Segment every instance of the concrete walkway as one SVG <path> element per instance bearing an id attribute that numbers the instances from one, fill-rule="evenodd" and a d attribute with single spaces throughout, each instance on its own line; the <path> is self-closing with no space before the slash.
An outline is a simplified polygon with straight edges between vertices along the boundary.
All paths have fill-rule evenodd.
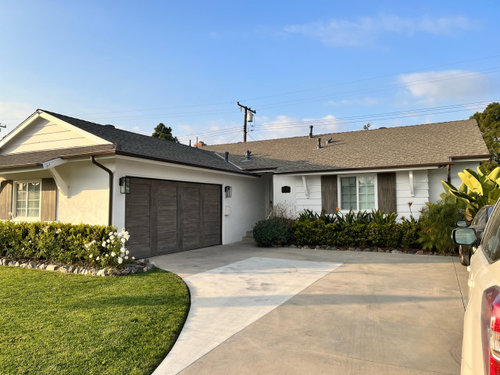
<path id="1" fill-rule="evenodd" d="M 153 258 L 153 264 L 179 274 L 187 283 L 192 294 L 192 306 L 185 326 L 173 349 L 154 374 L 260 374 L 321 374 L 458 374 L 459 370 L 463 309 L 462 291 L 466 289 L 466 271 L 453 258 L 397 254 L 290 249 L 261 249 L 245 244 L 234 244 L 191 251 Z"/>

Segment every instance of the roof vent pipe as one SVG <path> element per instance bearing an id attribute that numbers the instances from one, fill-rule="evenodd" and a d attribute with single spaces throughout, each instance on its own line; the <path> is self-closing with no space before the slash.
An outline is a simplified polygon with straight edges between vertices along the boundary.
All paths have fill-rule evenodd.
<path id="1" fill-rule="evenodd" d="M 313 125 L 310 125 L 310 127 L 309 138 L 313 138 Z"/>
<path id="2" fill-rule="evenodd" d="M 322 148 L 321 143 L 321 138 L 318 138 L 318 149 L 321 149 Z"/>
<path id="3" fill-rule="evenodd" d="M 226 163 L 227 162 L 230 160 L 228 160 L 229 156 L 229 152 L 226 151 L 224 155 L 224 159 Z"/>
<path id="4" fill-rule="evenodd" d="M 252 151 L 248 150 L 247 149 L 246 154 L 245 160 L 250 160 L 251 158 L 251 152 Z"/>

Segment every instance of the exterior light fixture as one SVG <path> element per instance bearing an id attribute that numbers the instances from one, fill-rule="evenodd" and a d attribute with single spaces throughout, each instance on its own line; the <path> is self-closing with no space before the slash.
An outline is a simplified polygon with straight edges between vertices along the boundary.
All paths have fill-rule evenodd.
<path id="1" fill-rule="evenodd" d="M 123 194 L 129 194 L 130 192 L 130 178 L 128 177 L 122 177 L 119 179 L 120 193 Z"/>
<path id="2" fill-rule="evenodd" d="M 232 187 L 230 186 L 225 186 L 224 189 L 225 193 L 225 197 L 227 198 L 231 198 L 232 196 Z"/>

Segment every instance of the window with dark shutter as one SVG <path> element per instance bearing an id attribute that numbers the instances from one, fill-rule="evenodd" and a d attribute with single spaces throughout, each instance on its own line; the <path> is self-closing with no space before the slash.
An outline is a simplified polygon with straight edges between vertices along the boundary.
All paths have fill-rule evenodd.
<path id="1" fill-rule="evenodd" d="M 379 173 L 377 176 L 378 203 L 378 207 L 382 212 L 388 213 L 397 212 L 396 184 L 396 172 L 390 172 L 388 173 Z"/>
<path id="2" fill-rule="evenodd" d="M 54 179 L 50 178 L 43 178 L 42 181 L 41 207 L 41 213 L 40 217 L 41 221 L 56 221 L 57 197 L 57 187 Z"/>
<path id="3" fill-rule="evenodd" d="M 330 214 L 335 213 L 338 207 L 337 186 L 337 175 L 331 176 L 321 176 L 321 191 L 322 209 L 325 213 Z"/>
<path id="4" fill-rule="evenodd" d="M 0 182 L 0 220 L 6 220 L 11 219 L 12 215 L 12 192 L 13 180 L 4 180 Z"/>

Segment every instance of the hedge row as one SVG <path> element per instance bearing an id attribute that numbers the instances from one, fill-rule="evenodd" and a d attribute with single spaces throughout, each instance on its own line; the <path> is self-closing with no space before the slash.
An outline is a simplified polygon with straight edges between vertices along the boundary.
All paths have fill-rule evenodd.
<path id="1" fill-rule="evenodd" d="M 399 223 L 388 223 L 384 224 L 372 223 L 365 224 L 357 223 L 348 224 L 341 225 L 337 223 L 331 223 L 327 224 L 321 220 L 316 220 L 312 221 L 295 221 L 293 228 L 293 234 L 294 242 L 297 246 L 312 245 L 345 246 L 374 247 L 413 248 L 420 248 L 421 246 L 418 241 L 419 235 L 419 227 L 418 223 L 411 221 L 406 221 Z"/>
<path id="2" fill-rule="evenodd" d="M 50 223 L 36 222 L 32 223 L 24 222 L 17 223 L 10 221 L 2 221 L 0 225 L 0 256 L 15 259 L 43 260 L 57 263 L 106 267 L 118 267 L 126 262 L 129 258 L 125 244 L 128 239 L 128 233 L 123 230 L 119 234 L 114 226 L 84 225 L 86 224 L 76 225 L 60 223 Z"/>

